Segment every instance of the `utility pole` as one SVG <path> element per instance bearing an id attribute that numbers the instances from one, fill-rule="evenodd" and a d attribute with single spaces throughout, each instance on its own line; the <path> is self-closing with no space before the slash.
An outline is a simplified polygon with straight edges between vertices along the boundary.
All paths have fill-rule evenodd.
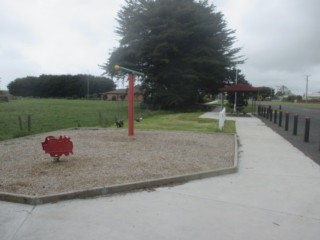
<path id="1" fill-rule="evenodd" d="M 235 91 L 235 95 L 234 106 L 234 113 L 236 113 L 237 101 L 237 91 Z M 235 83 L 237 86 L 237 81 L 238 75 L 237 77 L 238 73 L 237 75 L 237 68 L 236 70 L 236 76 Z"/>
<path id="2" fill-rule="evenodd" d="M 306 75 L 306 94 L 305 98 L 306 97 L 305 101 L 307 104 L 308 100 L 308 79 L 310 76 L 311 75 Z"/>
<path id="3" fill-rule="evenodd" d="M 0 92 L 1 90 L 1 76 L 0 78 Z"/>

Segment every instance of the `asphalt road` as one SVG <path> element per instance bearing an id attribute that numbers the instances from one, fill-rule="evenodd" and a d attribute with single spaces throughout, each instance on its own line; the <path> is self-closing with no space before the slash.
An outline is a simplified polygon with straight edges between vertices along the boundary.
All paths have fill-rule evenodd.
<path id="1" fill-rule="evenodd" d="M 312 108 L 297 106 L 291 106 L 281 105 L 281 102 L 263 102 L 262 105 L 267 106 L 271 105 L 271 107 L 274 111 L 276 109 L 279 113 L 280 104 L 281 106 L 281 110 L 285 113 L 289 113 L 289 127 L 288 131 L 285 131 L 285 118 L 283 113 L 282 126 L 280 128 L 278 124 L 279 119 L 278 117 L 276 125 L 274 122 L 274 117 L 271 122 L 270 120 L 263 117 L 260 117 L 267 125 L 287 140 L 294 146 L 299 149 L 316 162 L 320 165 L 320 108 Z M 305 119 L 310 117 L 310 123 L 309 142 L 304 142 L 305 126 Z M 293 127 L 294 115 L 298 115 L 297 135 L 293 135 Z"/>

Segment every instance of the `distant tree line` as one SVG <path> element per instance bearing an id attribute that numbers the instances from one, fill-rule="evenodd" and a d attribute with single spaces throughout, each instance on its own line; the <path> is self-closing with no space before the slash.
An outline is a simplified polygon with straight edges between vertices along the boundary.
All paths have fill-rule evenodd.
<path id="1" fill-rule="evenodd" d="M 81 74 L 77 75 L 41 75 L 38 77 L 30 76 L 23 78 L 18 78 L 13 81 L 7 86 L 11 95 L 19 96 L 28 97 L 26 96 L 49 98 L 47 97 L 60 98 L 70 97 L 77 98 L 82 98 L 88 95 L 98 94 L 113 90 L 117 87 L 112 80 L 105 77 L 99 77 L 90 75 Z"/>

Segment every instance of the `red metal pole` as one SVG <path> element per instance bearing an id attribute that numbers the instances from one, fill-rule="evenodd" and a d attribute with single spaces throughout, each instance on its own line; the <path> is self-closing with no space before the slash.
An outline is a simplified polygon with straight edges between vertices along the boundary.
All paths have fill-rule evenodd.
<path id="1" fill-rule="evenodd" d="M 134 134 L 134 76 L 133 74 L 129 74 L 129 81 L 128 98 L 128 136 L 133 136 Z"/>

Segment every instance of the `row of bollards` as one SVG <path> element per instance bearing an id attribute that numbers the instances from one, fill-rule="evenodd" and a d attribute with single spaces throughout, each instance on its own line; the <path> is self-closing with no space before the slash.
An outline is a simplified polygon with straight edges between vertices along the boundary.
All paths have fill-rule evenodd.
<path id="1" fill-rule="evenodd" d="M 281 111 L 281 107 L 280 105 L 279 111 L 275 109 L 274 111 L 271 107 L 271 106 L 266 107 L 266 106 L 259 105 L 258 108 L 258 115 L 270 120 L 272 123 L 272 120 L 274 124 L 278 124 L 279 127 L 282 127 L 283 111 Z M 304 142 L 309 142 L 310 124 L 310 118 L 305 118 L 304 140 Z M 293 135 L 297 135 L 298 131 L 298 116 L 296 113 L 293 117 Z M 284 112 L 285 121 L 284 130 L 287 131 L 289 130 L 289 120 L 290 114 L 286 112 L 285 114 Z"/>

